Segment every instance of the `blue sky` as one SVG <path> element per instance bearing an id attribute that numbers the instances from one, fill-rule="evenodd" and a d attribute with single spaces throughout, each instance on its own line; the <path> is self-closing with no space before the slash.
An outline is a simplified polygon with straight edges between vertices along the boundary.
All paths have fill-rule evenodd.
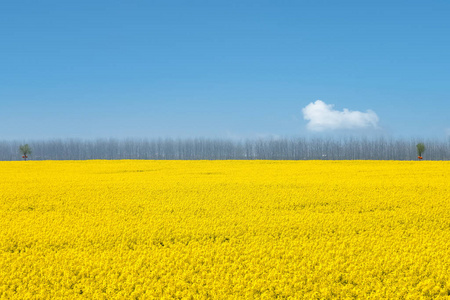
<path id="1" fill-rule="evenodd" d="M 450 2 L 446 1 L 97 1 L 3 1 L 0 6 L 0 139 L 167 137 L 207 137 L 232 138 L 277 137 L 354 134 L 443 138 L 450 135 Z"/>

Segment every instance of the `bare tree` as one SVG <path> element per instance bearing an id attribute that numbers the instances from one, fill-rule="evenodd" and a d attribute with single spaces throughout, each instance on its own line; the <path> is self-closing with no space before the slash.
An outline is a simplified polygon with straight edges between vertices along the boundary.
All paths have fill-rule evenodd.
<path id="1" fill-rule="evenodd" d="M 321 159 L 344 160 L 356 159 L 369 160 L 411 160 L 417 158 L 414 148 L 423 143 L 416 138 L 407 140 L 403 139 L 367 138 L 326 138 L 328 139 L 300 137 L 296 138 L 258 139 L 250 139 L 239 141 L 220 139 L 197 138 L 189 139 L 125 139 L 121 140 L 113 139 L 81 140 L 74 139 L 62 140 L 56 139 L 31 141 L 26 146 L 17 141 L 0 141 L 0 160 L 17 160 L 17 148 L 27 146 L 26 154 L 20 150 L 25 160 L 33 149 L 33 160 L 75 160 L 98 159 L 178 159 L 183 160 L 206 159 L 210 160 L 241 159 L 304 160 Z M 450 140 L 441 141 L 440 140 L 425 140 L 428 160 L 450 160 Z M 418 153 L 420 157 L 425 150 L 423 149 Z"/>

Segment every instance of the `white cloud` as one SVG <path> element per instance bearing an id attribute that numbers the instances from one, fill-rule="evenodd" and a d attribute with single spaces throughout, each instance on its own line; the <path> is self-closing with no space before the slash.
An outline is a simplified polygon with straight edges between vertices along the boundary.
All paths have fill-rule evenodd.
<path id="1" fill-rule="evenodd" d="M 304 119 L 308 121 L 307 128 L 312 131 L 319 131 L 343 129 L 352 129 L 371 128 L 369 127 L 377 128 L 377 126 L 379 119 L 376 113 L 372 110 L 368 110 L 365 112 L 355 111 L 351 111 L 345 108 L 341 111 L 336 110 L 332 107 L 335 105 L 329 105 L 320 100 L 318 100 L 313 103 L 311 103 L 302 109 Z"/>

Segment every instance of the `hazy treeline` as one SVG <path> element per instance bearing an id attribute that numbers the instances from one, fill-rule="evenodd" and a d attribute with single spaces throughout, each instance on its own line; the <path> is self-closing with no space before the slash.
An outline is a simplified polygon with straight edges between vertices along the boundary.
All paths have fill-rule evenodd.
<path id="1" fill-rule="evenodd" d="M 132 159 L 177 160 L 256 159 L 289 160 L 320 160 L 324 159 L 333 160 L 412 160 L 417 159 L 416 143 L 424 141 L 426 148 L 423 158 L 427 160 L 450 160 L 450 139 L 446 141 L 439 140 L 391 139 L 380 138 L 374 139 L 347 138 L 341 139 L 305 138 L 253 139 L 238 141 L 222 139 L 208 139 L 204 138 L 186 139 L 167 139 L 121 139 L 75 140 L 71 139 L 63 140 L 7 141 L 0 141 L 0 160 L 21 160 L 21 156 L 18 150 L 21 144 L 28 143 L 33 151 L 29 158 L 33 160 L 75 160 L 98 159 Z"/>

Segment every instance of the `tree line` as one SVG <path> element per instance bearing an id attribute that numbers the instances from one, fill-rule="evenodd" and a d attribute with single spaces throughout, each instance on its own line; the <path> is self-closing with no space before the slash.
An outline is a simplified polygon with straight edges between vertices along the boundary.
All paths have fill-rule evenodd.
<path id="1" fill-rule="evenodd" d="M 426 151 L 423 158 L 427 160 L 450 160 L 450 140 L 435 140 L 368 138 L 344 138 L 340 139 L 326 138 L 300 138 L 258 139 L 237 140 L 201 138 L 181 139 L 163 138 L 157 139 L 99 139 L 95 140 L 67 139 L 42 140 L 26 141 L 32 151 L 28 159 L 37 160 L 77 160 L 100 159 L 140 159 L 163 160 L 240 160 L 251 159 L 274 160 L 417 160 L 417 143 L 423 142 L 426 146 Z M 24 144 L 24 141 L 0 141 L 0 160 L 5 161 L 21 160 L 23 155 L 19 153 L 19 147 Z"/>

